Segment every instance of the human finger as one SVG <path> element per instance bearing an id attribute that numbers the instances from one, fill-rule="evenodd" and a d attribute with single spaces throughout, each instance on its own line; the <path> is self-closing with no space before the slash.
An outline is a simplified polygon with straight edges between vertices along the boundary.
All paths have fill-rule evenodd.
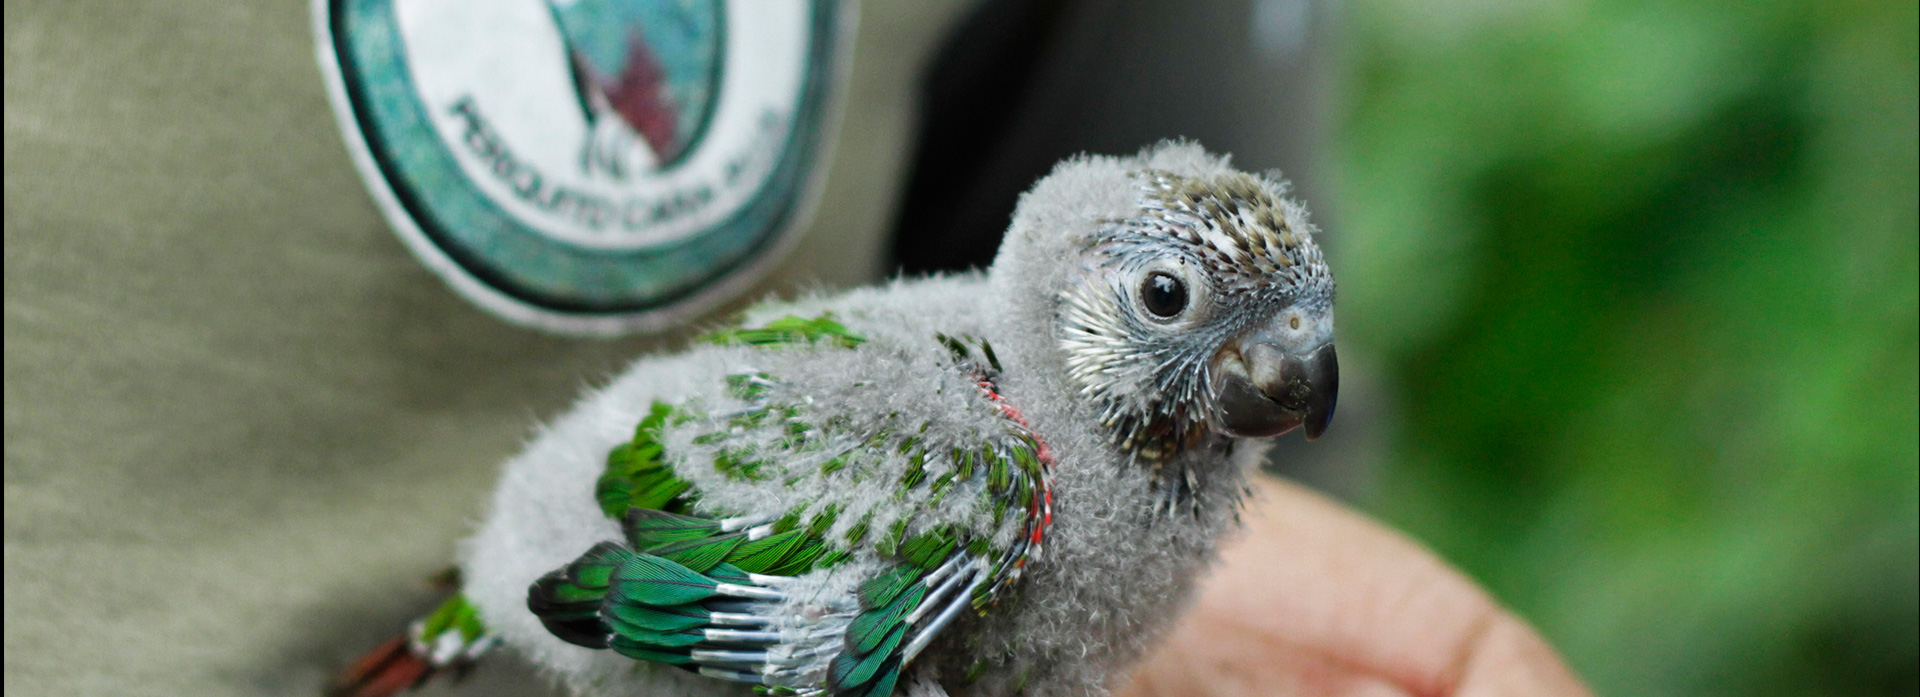
<path id="1" fill-rule="evenodd" d="M 1221 565 L 1204 583 L 1195 606 L 1120 692 L 1125 697 L 1188 695 L 1404 695 L 1477 697 L 1514 694 L 1584 696 L 1589 694 L 1546 643 L 1519 618 L 1499 607 L 1476 585 L 1419 544 L 1323 496 L 1277 479 L 1259 476 L 1247 514 L 1248 532 L 1227 543 Z"/>

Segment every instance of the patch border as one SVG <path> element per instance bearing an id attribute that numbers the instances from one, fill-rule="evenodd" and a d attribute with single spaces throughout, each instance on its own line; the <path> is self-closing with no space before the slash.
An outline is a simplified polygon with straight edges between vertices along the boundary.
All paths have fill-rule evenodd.
<path id="1" fill-rule="evenodd" d="M 778 162 L 798 159 L 787 202 L 773 204 L 772 223 L 750 240 L 733 260 L 707 268 L 689 288 L 636 300 L 597 305 L 554 297 L 523 286 L 482 262 L 478 255 L 442 239 L 449 233 L 425 228 L 438 222 L 413 191 L 401 190 L 398 166 L 371 146 L 363 85 L 349 86 L 347 76 L 358 68 L 341 60 L 346 35 L 335 26 L 344 16 L 337 8 L 350 2 L 379 3 L 390 9 L 392 0 L 311 0 L 315 46 L 334 116 L 353 162 L 382 215 L 412 253 L 460 295 L 517 325 L 563 334 L 606 336 L 669 329 L 735 298 L 753 286 L 790 253 L 817 206 L 842 119 L 857 18 L 857 6 L 837 0 L 809 0 L 816 31 L 826 35 L 810 49 L 811 64 Z M 754 207 L 751 202 L 708 231 L 736 222 Z M 547 238 L 547 243 L 577 250 L 586 248 Z M 667 254 L 653 248 L 627 254 Z M 688 240 L 696 243 L 712 235 L 709 231 Z M 493 201 L 474 191 L 483 206 Z M 760 186 L 779 186 L 781 182 L 770 180 Z M 416 101 L 413 105 L 422 114 L 427 110 Z M 501 212 L 510 222 L 520 222 Z"/>

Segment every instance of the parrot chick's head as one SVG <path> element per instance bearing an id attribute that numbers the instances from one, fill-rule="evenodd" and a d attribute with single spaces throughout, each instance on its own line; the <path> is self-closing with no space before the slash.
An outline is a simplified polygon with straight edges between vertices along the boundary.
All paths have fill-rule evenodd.
<path id="1" fill-rule="evenodd" d="M 1272 178 L 1232 170 L 1226 160 L 1189 143 L 1169 141 L 1131 158 L 1088 157 L 1065 161 L 1024 196 L 991 274 L 1003 298 L 1029 321 L 1044 323 L 1067 380 L 1098 407 L 1101 420 L 1127 452 L 1154 458 L 1176 452 L 1210 431 L 1234 437 L 1271 437 L 1302 426 L 1310 440 L 1328 428 L 1339 389 L 1333 318 L 1334 282 L 1301 206 L 1285 198 L 1286 185 Z"/>

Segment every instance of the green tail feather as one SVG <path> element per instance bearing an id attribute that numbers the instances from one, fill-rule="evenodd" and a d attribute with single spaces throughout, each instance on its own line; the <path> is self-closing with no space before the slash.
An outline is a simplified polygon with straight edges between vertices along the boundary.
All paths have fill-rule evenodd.
<path id="1" fill-rule="evenodd" d="M 597 648 L 605 648 L 607 631 L 598 618 L 599 609 L 609 589 L 616 570 L 637 555 L 614 542 L 604 542 L 596 546 L 568 565 L 544 576 L 529 589 L 528 607 L 552 633 L 562 639 L 579 645 Z"/>
<path id="2" fill-rule="evenodd" d="M 449 631 L 458 631 L 464 641 L 472 641 L 487 632 L 479 618 L 477 609 L 466 598 L 464 594 L 456 593 L 422 621 L 420 633 L 424 637 L 435 637 Z"/>

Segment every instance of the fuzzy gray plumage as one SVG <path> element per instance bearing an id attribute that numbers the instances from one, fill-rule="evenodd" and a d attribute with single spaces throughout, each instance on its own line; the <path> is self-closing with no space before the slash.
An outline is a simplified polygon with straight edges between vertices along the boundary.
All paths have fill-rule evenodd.
<path id="1" fill-rule="evenodd" d="M 628 440 L 655 400 L 715 411 L 738 405 L 723 377 L 752 370 L 778 376 L 782 395 L 810 400 L 819 417 L 865 433 L 900 423 L 928 423 L 929 442 L 979 443 L 1006 432 L 1006 419 L 960 370 L 937 335 L 988 339 L 999 359 L 998 389 L 1053 451 L 1053 518 L 1043 544 L 1006 600 L 980 616 L 963 616 L 905 671 L 909 679 L 941 685 L 953 695 L 1099 695 L 1183 609 L 1222 535 L 1235 528 L 1247 470 L 1264 455 L 1264 441 L 1228 438 L 1209 426 L 1209 365 L 1224 340 L 1283 310 L 1306 317 L 1312 335 L 1331 337 L 1331 284 L 1302 212 L 1273 180 L 1239 174 L 1195 145 L 1170 142 L 1129 158 L 1087 157 L 1064 162 L 1022 199 L 1000 254 L 988 273 L 929 278 L 750 310 L 746 326 L 785 316 L 830 314 L 867 342 L 856 349 L 766 350 L 740 346 L 702 346 L 679 355 L 645 359 L 545 429 L 522 454 L 508 462 L 485 524 L 461 547 L 464 593 L 498 637 L 582 695 L 742 695 L 749 688 L 562 642 L 528 611 L 528 586 L 594 545 L 623 535 L 592 498 L 610 449 Z M 876 530 L 904 518 L 911 534 L 946 524 L 1004 544 L 1021 530 L 957 494 L 941 506 L 927 506 L 924 494 L 896 497 L 907 458 L 874 456 L 832 473 L 790 463 L 793 486 L 720 476 L 686 436 L 668 436 L 674 471 L 699 489 L 705 509 L 773 513 L 834 503 L 844 507 L 828 537 L 838 536 L 869 511 Z M 1153 328 L 1126 318 L 1138 300 L 1119 278 L 1153 262 L 1154 238 L 1135 236 L 1136 250 L 1116 256 L 1113 238 L 1144 219 L 1169 226 L 1159 251 L 1184 261 L 1171 267 L 1217 293 L 1215 315 L 1194 320 L 1186 345 L 1128 349 Z M 887 561 L 866 548 L 842 564 L 802 576 L 805 598 L 843 598 Z M 1183 197 L 1166 187 L 1186 181 L 1222 181 L 1226 198 Z M 991 668 L 969 685 L 958 679 L 983 656 Z"/>

